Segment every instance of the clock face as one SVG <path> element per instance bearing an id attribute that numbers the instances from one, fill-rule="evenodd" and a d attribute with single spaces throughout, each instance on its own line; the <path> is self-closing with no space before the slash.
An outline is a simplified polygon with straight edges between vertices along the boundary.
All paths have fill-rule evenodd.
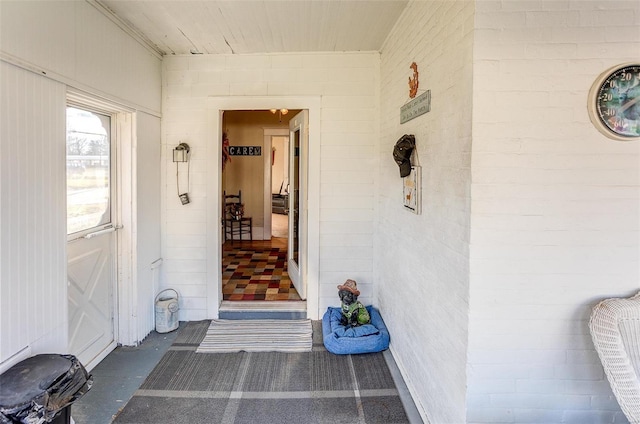
<path id="1" fill-rule="evenodd" d="M 593 95 L 591 102 L 593 106 L 592 120 L 598 129 L 609 137 L 621 140 L 629 140 L 640 137 L 640 64 L 626 64 L 612 69 L 606 72 L 597 80 L 592 89 Z"/>

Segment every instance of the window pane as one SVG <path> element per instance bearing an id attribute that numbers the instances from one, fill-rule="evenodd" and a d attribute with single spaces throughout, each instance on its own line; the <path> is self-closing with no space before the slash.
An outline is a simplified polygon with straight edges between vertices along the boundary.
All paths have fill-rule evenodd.
<path id="1" fill-rule="evenodd" d="M 111 222 L 110 201 L 110 158 L 111 154 L 110 141 L 110 116 L 103 115 L 79 109 L 67 107 L 67 233 L 70 234 L 107 224 Z"/>

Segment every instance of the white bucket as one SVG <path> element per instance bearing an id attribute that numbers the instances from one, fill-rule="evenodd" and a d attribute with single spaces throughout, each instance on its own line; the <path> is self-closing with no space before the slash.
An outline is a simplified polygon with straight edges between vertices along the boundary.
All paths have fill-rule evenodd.
<path id="1" fill-rule="evenodd" d="M 177 329 L 179 325 L 178 317 L 179 303 L 179 296 L 176 290 L 172 289 L 166 289 L 157 294 L 155 301 L 155 317 L 156 331 L 159 333 L 165 333 L 173 331 Z M 161 296 L 163 292 L 173 291 L 176 295 L 166 296 Z"/>

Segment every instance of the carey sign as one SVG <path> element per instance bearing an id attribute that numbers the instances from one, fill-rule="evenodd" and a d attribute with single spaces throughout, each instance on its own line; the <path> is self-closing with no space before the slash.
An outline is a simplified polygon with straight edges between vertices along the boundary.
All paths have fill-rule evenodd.
<path id="1" fill-rule="evenodd" d="M 230 156 L 261 156 L 262 152 L 262 146 L 229 146 L 228 150 Z"/>

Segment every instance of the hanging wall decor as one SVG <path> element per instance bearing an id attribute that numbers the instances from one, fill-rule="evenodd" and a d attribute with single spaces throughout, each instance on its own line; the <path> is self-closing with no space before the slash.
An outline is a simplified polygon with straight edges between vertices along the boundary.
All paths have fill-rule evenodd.
<path id="1" fill-rule="evenodd" d="M 411 171 L 411 158 L 416 145 L 415 142 L 415 135 L 404 134 L 395 144 L 393 151 L 393 158 L 399 167 L 400 177 L 406 177 Z"/>
<path id="2" fill-rule="evenodd" d="M 223 132 L 222 139 L 223 137 L 222 144 L 222 170 L 224 171 L 226 164 L 226 163 L 231 161 L 231 158 L 229 152 L 229 140 L 226 132 Z"/>
<path id="3" fill-rule="evenodd" d="M 408 176 L 403 178 L 403 202 L 404 208 L 416 214 L 421 214 L 421 166 L 411 166 L 411 171 Z"/>
<path id="4" fill-rule="evenodd" d="M 262 156 L 262 146 L 229 146 L 228 150 L 230 156 Z"/>
<path id="5" fill-rule="evenodd" d="M 176 164 L 176 184 L 178 196 L 183 206 L 191 202 L 188 194 L 190 187 L 190 161 L 189 163 L 190 155 L 190 146 L 186 143 L 180 143 L 173 151 L 173 160 Z M 186 164 L 186 191 L 181 192 L 180 175 L 180 164 Z"/>
<path id="6" fill-rule="evenodd" d="M 413 99 L 416 95 L 418 90 L 419 84 L 419 80 L 418 78 L 419 76 L 417 64 L 413 61 L 409 68 L 413 70 L 413 78 L 409 77 L 408 83 L 409 85 L 409 97 Z"/>
<path id="7" fill-rule="evenodd" d="M 431 96 L 430 89 L 417 96 L 419 85 L 418 76 L 419 78 L 418 67 L 414 61 L 409 68 L 413 70 L 413 78 L 410 76 L 408 81 L 409 87 L 409 98 L 412 99 L 404 104 L 400 109 L 400 124 L 407 122 L 430 111 Z"/>

